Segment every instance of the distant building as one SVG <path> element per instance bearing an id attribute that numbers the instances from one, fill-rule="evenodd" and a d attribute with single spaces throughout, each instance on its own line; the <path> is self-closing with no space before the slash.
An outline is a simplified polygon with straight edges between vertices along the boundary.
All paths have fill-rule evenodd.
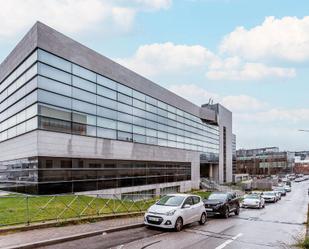
<path id="1" fill-rule="evenodd" d="M 293 171 L 294 161 L 294 152 L 280 151 L 278 147 L 268 147 L 264 148 L 251 149 L 247 150 L 243 149 L 237 150 L 237 159 L 236 174 L 243 174 L 247 173 L 251 175 L 269 175 L 274 174 L 289 173 Z"/>
<path id="2" fill-rule="evenodd" d="M 309 174 L 309 152 L 307 151 L 303 151 L 299 152 L 295 152 L 295 158 L 294 173 L 299 174 Z"/>

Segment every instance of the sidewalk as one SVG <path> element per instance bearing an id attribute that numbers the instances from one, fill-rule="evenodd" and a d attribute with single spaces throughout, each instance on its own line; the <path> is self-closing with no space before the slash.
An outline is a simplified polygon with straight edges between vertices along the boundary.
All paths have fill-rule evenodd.
<path id="1" fill-rule="evenodd" d="M 37 229 L 5 235 L 0 235 L 0 248 L 12 248 L 27 244 L 56 239 L 66 237 L 74 236 L 80 234 L 95 232 L 97 231 L 111 229 L 124 226 L 123 227 L 132 225 L 142 224 L 143 220 L 143 216 L 136 216 L 138 217 L 123 218 L 119 218 L 101 221 L 86 224 L 65 226 L 63 227 L 54 227 L 41 229 Z"/>

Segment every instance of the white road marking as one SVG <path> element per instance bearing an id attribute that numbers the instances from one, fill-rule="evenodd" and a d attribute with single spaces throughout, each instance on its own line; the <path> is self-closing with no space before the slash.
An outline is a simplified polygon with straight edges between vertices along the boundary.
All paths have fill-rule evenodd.
<path id="1" fill-rule="evenodd" d="M 231 243 L 235 240 L 243 235 L 244 234 L 240 233 L 239 234 L 226 241 L 222 244 L 215 248 L 216 249 L 222 249 L 227 246 L 227 245 Z"/>

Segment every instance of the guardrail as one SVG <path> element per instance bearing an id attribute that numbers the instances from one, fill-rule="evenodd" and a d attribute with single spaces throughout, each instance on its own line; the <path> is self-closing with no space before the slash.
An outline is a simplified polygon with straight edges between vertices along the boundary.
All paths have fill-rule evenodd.
<path id="1" fill-rule="evenodd" d="M 92 195 L 77 195 L 72 194 L 68 195 L 50 195 L 44 196 L 18 195 L 0 196 L 0 227 L 16 225 L 24 225 L 26 226 L 35 223 L 44 223 L 49 221 L 60 222 L 75 219 L 90 218 L 94 218 L 114 215 L 127 214 L 131 214 L 146 211 L 150 206 L 154 204 L 159 197 L 155 197 L 154 195 L 136 194 L 108 195 L 104 194 Z"/>

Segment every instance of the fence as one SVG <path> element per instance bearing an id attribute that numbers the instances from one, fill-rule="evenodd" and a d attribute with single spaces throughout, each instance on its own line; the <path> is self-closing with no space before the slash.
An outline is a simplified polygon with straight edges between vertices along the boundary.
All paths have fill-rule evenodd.
<path id="1" fill-rule="evenodd" d="M 76 195 L 70 194 L 72 195 L 57 195 L 41 196 L 19 195 L 0 196 L 0 227 L 16 225 L 29 225 L 33 223 L 42 223 L 50 221 L 61 222 L 74 219 L 90 218 L 94 218 L 114 215 L 140 213 L 146 211 L 150 206 L 154 204 L 158 197 L 151 195 L 125 194 L 127 195 Z"/>

